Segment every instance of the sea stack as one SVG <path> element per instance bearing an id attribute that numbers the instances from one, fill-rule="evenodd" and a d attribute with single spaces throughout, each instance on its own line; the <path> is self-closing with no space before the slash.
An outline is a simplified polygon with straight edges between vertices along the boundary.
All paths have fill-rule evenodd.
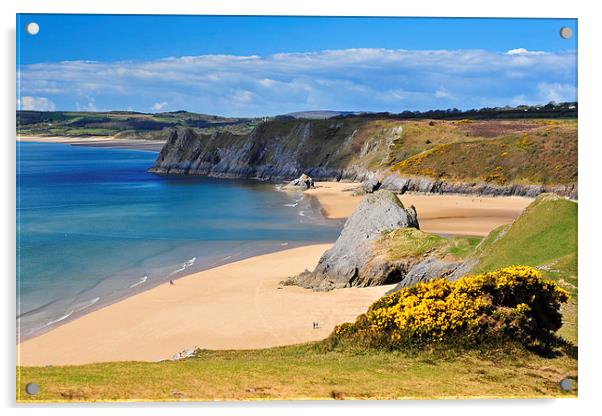
<path id="1" fill-rule="evenodd" d="M 316 290 L 330 290 L 336 288 L 356 286 L 369 286 L 385 283 L 381 281 L 372 281 L 376 279 L 386 279 L 387 271 L 382 269 L 386 264 L 373 264 L 373 242 L 378 239 L 383 231 L 406 227 L 419 228 L 416 211 L 413 207 L 406 209 L 396 195 L 386 190 L 378 190 L 364 198 L 351 217 L 347 220 L 341 233 L 334 246 L 323 254 L 314 271 L 308 271 L 290 279 L 285 283 L 297 285 Z"/>
<path id="2" fill-rule="evenodd" d="M 313 179 L 305 173 L 298 178 L 293 180 L 283 187 L 286 189 L 292 189 L 304 191 L 315 187 Z"/>

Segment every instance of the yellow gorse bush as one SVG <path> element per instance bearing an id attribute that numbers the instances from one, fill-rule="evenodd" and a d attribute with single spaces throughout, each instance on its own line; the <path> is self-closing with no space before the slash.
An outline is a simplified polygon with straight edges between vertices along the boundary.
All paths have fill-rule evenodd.
<path id="1" fill-rule="evenodd" d="M 360 315 L 355 324 L 347 323 L 335 327 L 335 336 L 359 332 L 376 339 L 385 339 L 393 343 L 403 341 L 443 341 L 454 336 L 461 336 L 465 339 L 477 341 L 486 337 L 511 337 L 524 342 L 543 340 L 559 328 L 561 324 L 560 305 L 569 299 L 568 293 L 554 283 L 543 279 L 536 269 L 526 266 L 513 266 L 486 273 L 465 277 L 453 282 L 443 279 L 437 279 L 405 288 L 383 297 L 374 303 L 364 315 Z"/>

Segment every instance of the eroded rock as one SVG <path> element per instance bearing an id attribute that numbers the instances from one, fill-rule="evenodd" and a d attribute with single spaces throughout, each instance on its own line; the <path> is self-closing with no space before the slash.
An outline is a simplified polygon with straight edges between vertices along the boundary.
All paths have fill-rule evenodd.
<path id="1" fill-rule="evenodd" d="M 336 288 L 356 286 L 362 287 L 382 284 L 387 280 L 391 273 L 398 273 L 397 268 L 394 264 L 375 257 L 373 250 L 373 244 L 380 236 L 383 231 L 405 227 L 419 228 L 416 211 L 413 207 L 406 209 L 396 195 L 387 190 L 380 190 L 365 197 L 345 224 L 340 236 L 333 247 L 324 253 L 314 271 L 303 273 L 288 280 L 284 284 L 293 284 L 316 290 L 328 290 Z"/>
<path id="2" fill-rule="evenodd" d="M 306 174 L 302 174 L 299 178 L 293 180 L 283 187 L 286 189 L 292 189 L 304 191 L 308 189 L 315 188 L 314 182 L 312 178 Z"/>

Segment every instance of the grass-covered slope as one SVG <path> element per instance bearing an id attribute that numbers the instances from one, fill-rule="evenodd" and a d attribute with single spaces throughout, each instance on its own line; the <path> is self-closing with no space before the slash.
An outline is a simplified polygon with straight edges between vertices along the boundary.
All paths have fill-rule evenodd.
<path id="1" fill-rule="evenodd" d="M 493 397 L 575 397 L 576 391 L 564 392 L 557 387 L 560 380 L 568 376 L 577 378 L 576 358 L 564 355 L 546 359 L 518 347 L 497 348 L 488 350 L 402 352 L 396 351 L 328 349 L 321 343 L 305 345 L 249 351 L 202 351 L 196 357 L 174 362 L 169 361 L 156 363 L 129 362 L 86 365 L 82 366 L 21 368 L 17 388 L 18 400 L 25 402 L 48 401 L 102 401 L 135 400 L 158 401 L 191 400 L 327 399 L 427 399 Z M 35 396 L 25 395 L 25 384 L 36 381 L 41 387 L 41 392 Z"/>
<path id="2" fill-rule="evenodd" d="M 443 259 L 454 260 L 462 259 L 473 254 L 476 246 L 480 243 L 481 239 L 477 237 L 458 237 L 446 238 L 433 234 L 426 233 L 414 228 L 401 228 L 383 233 L 377 243 L 376 249 L 386 255 L 388 259 L 393 261 L 408 258 L 435 257 Z"/>
<path id="3" fill-rule="evenodd" d="M 523 130 L 513 131 L 499 124 L 497 132 L 493 124 L 469 122 L 455 132 L 465 132 L 466 136 L 464 140 L 457 140 L 439 144 L 393 165 L 391 169 L 401 174 L 427 176 L 449 181 L 469 181 L 476 180 L 504 185 L 509 183 L 522 184 L 571 184 L 577 182 L 577 135 L 576 122 L 572 121 L 549 120 L 522 124 Z"/>
<path id="4" fill-rule="evenodd" d="M 563 325 L 559 332 L 560 336 L 573 343 L 577 343 L 577 319 L 578 287 L 577 267 L 578 261 L 578 203 L 550 194 L 542 194 L 534 201 L 512 225 L 503 226 L 491 232 L 476 249 L 479 261 L 472 271 L 477 272 L 489 271 L 502 267 L 518 264 L 531 266 L 539 269 L 543 276 L 557 283 L 571 294 L 571 300 L 562 308 L 563 318 Z"/>
<path id="5" fill-rule="evenodd" d="M 557 282 L 574 296 L 577 296 L 577 203 L 551 194 L 543 194 L 527 207 L 520 217 L 516 219 L 513 224 L 496 229 L 486 237 L 477 249 L 479 262 L 473 271 L 478 272 L 489 271 L 502 267 L 519 264 L 535 267 L 541 271 L 544 276 Z"/>

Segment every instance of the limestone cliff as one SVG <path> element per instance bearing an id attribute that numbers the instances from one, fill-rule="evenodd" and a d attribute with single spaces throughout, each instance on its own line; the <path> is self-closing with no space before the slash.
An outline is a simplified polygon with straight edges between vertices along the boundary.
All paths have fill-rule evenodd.
<path id="1" fill-rule="evenodd" d="M 250 133 L 238 134 L 228 131 L 218 131 L 208 134 L 198 129 L 179 127 L 171 129 L 164 146 L 150 171 L 159 174 L 191 174 L 218 177 L 289 181 L 305 173 L 316 180 L 339 180 L 362 182 L 377 177 L 383 188 L 400 193 L 411 191 L 430 193 L 444 193 L 535 196 L 546 191 L 577 199 L 577 146 L 576 123 L 543 123 L 539 121 L 440 121 L 434 123 L 423 120 L 415 121 L 354 117 L 320 120 L 296 119 L 277 119 L 257 124 Z"/>
<path id="2" fill-rule="evenodd" d="M 220 132 L 209 135 L 202 135 L 192 129 L 173 129 L 164 147 L 160 153 L 151 172 L 167 174 L 194 174 L 218 177 L 240 177 L 266 180 L 281 179 L 291 180 L 304 173 L 317 180 L 340 180 L 361 181 L 368 177 L 373 167 L 381 165 L 386 154 L 386 137 L 365 137 L 358 134 L 364 124 L 357 120 L 348 121 L 312 120 L 279 120 L 279 121 L 260 123 L 249 135 L 236 135 L 225 132 Z M 392 135 L 396 133 L 388 128 L 388 134 Z"/>

